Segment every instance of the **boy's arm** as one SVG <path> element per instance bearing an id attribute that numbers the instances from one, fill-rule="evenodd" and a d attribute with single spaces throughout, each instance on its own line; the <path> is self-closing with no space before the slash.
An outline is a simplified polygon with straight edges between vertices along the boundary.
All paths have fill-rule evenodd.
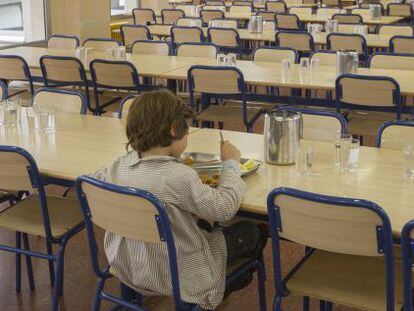
<path id="1" fill-rule="evenodd" d="M 192 170 L 183 181 L 180 191 L 180 207 L 195 214 L 199 217 L 211 221 L 227 221 L 233 218 L 239 209 L 246 190 L 245 184 L 240 177 L 240 164 L 233 160 L 228 160 L 223 162 L 223 166 L 220 178 L 220 182 L 217 188 L 211 188 L 210 186 L 202 184 L 201 180 L 196 172 Z"/>

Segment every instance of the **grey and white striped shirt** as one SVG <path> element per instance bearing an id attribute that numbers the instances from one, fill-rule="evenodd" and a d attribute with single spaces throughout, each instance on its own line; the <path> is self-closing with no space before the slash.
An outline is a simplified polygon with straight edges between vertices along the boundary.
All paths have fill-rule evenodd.
<path id="1" fill-rule="evenodd" d="M 140 159 L 136 152 L 130 152 L 114 161 L 110 167 L 96 172 L 94 177 L 119 185 L 133 187 L 148 191 L 164 202 L 169 216 L 177 252 L 181 296 L 184 301 L 199 304 L 206 309 L 215 309 L 222 302 L 225 286 L 227 253 L 225 240 L 221 230 L 206 232 L 197 225 L 198 218 L 202 218 L 211 222 L 218 221 L 227 221 L 233 218 L 240 206 L 245 192 L 245 185 L 240 176 L 239 164 L 234 161 L 224 161 L 219 186 L 215 189 L 201 183 L 196 171 L 170 156 L 151 156 Z M 113 272 L 122 282 L 146 295 L 172 295 L 172 290 L 166 245 L 140 242 L 107 232 L 105 238 L 105 251 Z"/>

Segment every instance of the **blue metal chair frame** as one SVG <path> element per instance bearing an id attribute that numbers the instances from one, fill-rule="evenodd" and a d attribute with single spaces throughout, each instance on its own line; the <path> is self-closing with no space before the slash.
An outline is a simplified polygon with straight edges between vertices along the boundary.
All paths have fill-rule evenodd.
<path id="1" fill-rule="evenodd" d="M 414 228 L 414 220 L 411 220 L 403 226 L 401 237 L 402 256 L 403 272 L 403 284 L 404 300 L 403 311 L 413 311 L 413 297 L 412 274 L 412 269 L 414 261 L 414 241 L 411 237 L 412 232 Z"/>
<path id="2" fill-rule="evenodd" d="M 214 44 L 209 42 L 199 42 L 201 43 L 187 42 L 189 43 L 185 42 L 187 43 L 182 43 L 177 45 L 175 51 L 174 55 L 178 55 L 178 51 L 181 46 L 211 46 L 215 47 L 216 51 L 216 55 L 217 55 L 219 51 L 218 47 Z"/>
<path id="3" fill-rule="evenodd" d="M 353 74 L 346 74 L 339 76 L 336 80 L 336 97 L 337 95 L 336 105 L 337 111 L 339 114 L 342 107 L 368 110 L 375 111 L 381 111 L 396 112 L 397 116 L 397 119 L 400 119 L 402 111 L 401 102 L 400 88 L 398 82 L 394 79 L 390 77 L 382 76 L 368 76 Z M 342 78 L 350 78 L 354 79 L 367 80 L 388 81 L 392 83 L 395 87 L 393 91 L 393 103 L 395 107 L 368 106 L 349 103 L 342 101 L 342 87 L 340 83 Z"/>
<path id="4" fill-rule="evenodd" d="M 132 11 L 132 13 L 134 25 L 139 25 L 136 20 L 135 13 L 137 11 L 148 11 L 152 12 L 153 20 L 153 24 L 156 24 L 156 17 L 155 13 L 152 9 L 146 8 L 134 8 Z M 146 23 L 147 25 L 149 24 L 147 23 Z"/>
<path id="5" fill-rule="evenodd" d="M 158 214 L 156 217 L 160 238 L 160 240 L 166 243 L 168 255 L 173 295 L 176 310 L 185 311 L 193 311 L 202 310 L 199 306 L 187 303 L 181 299 L 179 278 L 176 249 L 168 215 L 162 202 L 149 192 L 129 187 L 124 187 L 97 180 L 87 176 L 80 176 L 76 181 L 76 187 L 79 200 L 81 205 L 88 237 L 89 248 L 91 256 L 93 270 L 99 279 L 95 297 L 93 310 L 99 310 L 101 301 L 106 300 L 127 308 L 138 311 L 145 311 L 140 305 L 140 299 L 138 299 L 138 304 L 134 304 L 109 294 L 104 291 L 105 282 L 113 276 L 109 273 L 109 267 L 102 269 L 100 267 L 97 244 L 93 226 L 91 219 L 93 216 L 90 211 L 87 198 L 82 189 L 82 184 L 88 184 L 110 192 L 141 198 L 147 201 L 153 205 Z M 260 280 L 259 284 L 260 302 L 260 311 L 266 311 L 264 280 L 265 276 L 264 267 L 262 263 L 256 260 L 250 260 L 227 277 L 226 284 L 230 284 L 242 275 L 252 269 L 257 269 Z"/>
<path id="6" fill-rule="evenodd" d="M 208 26 L 208 23 L 204 22 L 203 15 L 204 12 L 220 12 L 221 14 L 220 20 L 221 19 L 225 19 L 225 13 L 223 11 L 219 10 L 206 10 L 202 9 L 200 12 L 200 17 L 203 23 L 203 26 Z M 224 7 L 224 4 L 223 5 Z"/>
<path id="7" fill-rule="evenodd" d="M 239 56 L 242 55 L 242 48 L 240 36 L 237 30 L 232 28 L 211 27 L 210 27 L 207 32 L 208 34 L 208 41 L 214 44 L 219 48 L 220 52 L 224 52 L 227 53 L 229 52 L 238 54 Z M 231 32 L 235 35 L 237 47 L 232 47 L 222 46 L 215 44 L 212 40 L 211 35 L 211 31 L 213 30 L 220 30 L 224 31 Z"/>
<path id="8" fill-rule="evenodd" d="M 346 135 L 347 131 L 347 122 L 345 118 L 341 115 L 333 112 L 317 110 L 303 108 L 299 108 L 290 106 L 283 106 L 276 109 L 280 110 L 284 110 L 292 112 L 295 112 L 303 114 L 319 116 L 323 116 L 335 118 L 340 122 L 341 126 L 341 133 Z"/>
<path id="9" fill-rule="evenodd" d="M 124 28 L 140 28 L 145 29 L 147 36 L 147 40 L 151 40 L 152 38 L 152 36 L 148 27 L 144 25 L 122 25 L 120 29 L 122 43 L 125 47 L 126 46 L 124 30 Z"/>
<path id="10" fill-rule="evenodd" d="M 396 35 L 391 38 L 389 42 L 389 49 L 391 53 L 395 53 L 395 51 L 394 40 L 399 39 L 409 39 L 414 41 L 414 36 L 408 36 Z M 412 53 L 403 53 L 406 54 L 410 54 Z"/>
<path id="11" fill-rule="evenodd" d="M 80 44 L 80 41 L 78 37 L 74 35 L 68 35 L 56 34 L 54 35 L 50 35 L 48 38 L 48 42 L 49 40 L 49 39 L 54 38 L 60 38 L 75 39 L 77 42 L 77 46 L 81 45 Z"/>
<path id="12" fill-rule="evenodd" d="M 297 51 L 299 52 L 300 56 L 304 56 L 310 53 L 314 50 L 314 40 L 312 35 L 307 32 L 303 31 L 284 30 L 280 30 L 282 31 L 278 31 L 275 36 L 275 44 L 277 47 L 281 47 L 280 44 L 279 38 L 280 34 L 301 34 L 307 36 L 309 41 L 310 52 Z"/>
<path id="13" fill-rule="evenodd" d="M 172 45 L 173 43 L 173 49 L 177 44 L 175 41 L 174 29 L 189 29 L 197 30 L 199 33 L 199 42 L 196 43 L 201 43 L 205 41 L 203 30 L 199 27 L 187 26 L 172 26 L 170 30 L 170 34 Z"/>
<path id="14" fill-rule="evenodd" d="M 28 65 L 24 58 L 20 57 L 22 56 L 12 55 L 0 55 L 0 58 L 9 59 L 13 59 L 18 60 L 22 63 L 24 74 L 25 72 L 26 79 L 29 84 L 29 89 L 32 97 L 34 94 L 33 78 L 32 76 Z M 7 93 L 7 97 L 11 97 L 23 92 L 25 91 L 20 91 L 13 94 L 8 94 L 8 91 Z"/>
<path id="15" fill-rule="evenodd" d="M 341 24 L 363 24 L 363 19 L 361 15 L 357 14 L 347 14 L 337 13 L 333 15 L 332 18 L 333 19 L 335 20 L 336 18 L 334 17 L 345 17 L 349 16 L 350 17 L 355 17 L 353 16 L 359 17 L 359 21 L 355 23 L 356 22 L 347 23 L 341 22 Z"/>
<path id="16" fill-rule="evenodd" d="M 9 97 L 8 94 L 8 89 L 6 84 L 2 81 L 0 81 L 0 87 L 2 90 L 3 95 L 2 93 L 2 95 L 1 100 L 5 100 Z"/>
<path id="17" fill-rule="evenodd" d="M 125 104 L 126 101 L 133 98 L 137 97 L 137 95 L 135 95 L 131 94 L 121 100 L 123 101 L 120 102 L 119 109 L 118 118 L 120 119 L 122 118 L 122 114 L 123 108 Z"/>
<path id="18" fill-rule="evenodd" d="M 278 13 L 276 14 L 275 15 L 275 20 L 276 28 L 277 30 L 286 31 L 301 31 L 302 29 L 300 22 L 300 21 L 299 17 L 295 14 L 287 13 Z M 295 17 L 297 26 L 297 29 L 283 28 L 279 27 L 278 18 L 278 16 L 290 16 Z"/>
<path id="19" fill-rule="evenodd" d="M 376 136 L 375 143 L 377 148 L 381 148 L 382 136 L 384 130 L 390 126 L 397 126 L 410 127 L 414 127 L 414 122 L 412 121 L 392 120 L 394 121 L 389 121 L 382 124 L 380 127 Z"/>
<path id="20" fill-rule="evenodd" d="M 90 38 L 86 39 L 83 43 L 84 46 L 87 42 L 91 41 L 100 42 L 116 42 L 118 45 L 119 47 L 120 43 L 116 40 L 111 38 Z"/>
<path id="21" fill-rule="evenodd" d="M 331 50 L 331 37 L 334 36 L 338 37 L 343 37 L 345 41 L 345 39 L 351 37 L 359 37 L 361 41 L 361 44 L 362 54 L 359 55 L 361 60 L 367 60 L 368 58 L 368 51 L 366 39 L 361 35 L 357 34 L 337 33 L 332 33 L 327 35 L 327 49 L 330 50 Z"/>
<path id="22" fill-rule="evenodd" d="M 235 67 L 219 66 L 220 67 L 209 66 L 195 65 L 188 70 L 187 79 L 189 87 L 190 103 L 192 109 L 196 112 L 196 104 L 194 95 L 195 89 L 193 71 L 198 69 L 207 70 L 219 71 L 226 70 L 235 71 L 238 75 L 238 82 L 239 94 L 222 94 L 206 93 L 202 93 L 201 102 L 201 109 L 207 108 L 210 103 L 210 98 L 223 99 L 232 99 L 241 100 L 242 104 L 242 109 L 243 121 L 245 125 L 248 132 L 252 132 L 253 127 L 254 123 L 260 116 L 264 112 L 262 111 L 257 114 L 249 121 L 247 114 L 247 94 L 246 86 L 243 75 L 241 71 Z"/>
<path id="23" fill-rule="evenodd" d="M 276 293 L 274 299 L 273 310 L 277 311 L 281 311 L 281 307 L 282 299 L 290 294 L 286 288 L 286 283 L 299 269 L 311 255 L 313 250 L 308 251 L 298 264 L 292 269 L 284 279 L 282 278 L 281 261 L 280 238 L 279 233 L 284 231 L 280 213 L 280 207 L 274 204 L 276 198 L 280 195 L 284 195 L 320 203 L 337 205 L 349 208 L 362 208 L 370 210 L 376 213 L 382 221 L 382 226 L 377 226 L 378 246 L 378 253 L 385 255 L 386 277 L 386 283 L 387 311 L 394 310 L 394 261 L 392 248 L 393 242 L 391 226 L 390 220 L 384 210 L 375 203 L 364 200 L 340 197 L 336 197 L 317 194 L 289 188 L 278 188 L 271 191 L 268 196 L 267 201 L 269 220 L 269 226 L 272 242 L 273 264 Z M 326 304 L 320 303 L 324 306 Z"/>
<path id="24" fill-rule="evenodd" d="M 92 108 L 89 93 L 89 83 L 86 74 L 85 68 L 82 62 L 78 59 L 74 57 L 58 56 L 53 56 L 45 55 L 40 58 L 40 65 L 43 77 L 44 83 L 46 87 L 57 86 L 77 86 L 85 88 L 85 97 L 87 105 L 89 110 L 95 114 L 99 111 L 95 108 Z M 77 81 L 58 81 L 52 80 L 48 78 L 47 70 L 43 60 L 48 59 L 67 61 L 72 61 L 78 64 L 79 71 L 79 75 L 81 82 Z"/>
<path id="25" fill-rule="evenodd" d="M 27 168 L 33 187 L 38 190 L 41 212 L 43 220 L 46 237 L 47 254 L 35 251 L 31 251 L 29 245 L 28 234 L 24 233 L 16 232 L 16 247 L 4 245 L 0 245 L 0 250 L 15 253 L 16 255 L 16 291 L 20 293 L 21 287 L 21 255 L 25 255 L 28 269 L 29 281 L 31 290 L 35 288 L 31 258 L 32 257 L 48 260 L 49 264 L 49 269 L 51 284 L 54 287 L 52 301 L 51 310 L 57 311 L 59 299 L 63 294 L 64 268 L 64 255 L 66 246 L 69 239 L 75 235 L 83 229 L 84 224 L 82 223 L 69 230 L 66 234 L 59 238 L 54 237 L 52 233 L 46 196 L 42 180 L 36 162 L 29 152 L 19 147 L 11 146 L 0 146 L 0 152 L 6 152 L 18 154 L 26 159 L 30 165 Z M 56 255 L 53 254 L 52 244 L 58 244 L 59 248 Z M 24 249 L 21 249 L 21 239 L 23 236 L 23 241 Z M 56 270 L 54 265 L 56 263 Z"/>
<path id="26" fill-rule="evenodd" d="M 170 43 L 166 41 L 160 40 L 135 40 L 131 47 L 131 51 L 133 51 L 133 48 L 135 44 L 140 43 L 145 43 L 162 44 L 168 46 L 168 55 L 172 55 L 172 48 Z"/>
<path id="27" fill-rule="evenodd" d="M 163 9 L 162 8 L 161 13 L 162 24 L 165 24 L 165 18 L 164 14 L 165 12 L 176 11 L 180 11 L 182 14 L 181 18 L 185 17 L 185 12 L 183 10 L 177 9 Z"/>
<path id="28" fill-rule="evenodd" d="M 98 88 L 101 89 L 113 90 L 113 89 L 130 91 L 134 91 L 139 93 L 142 91 L 148 91 L 153 90 L 159 88 L 151 85 L 144 85 L 140 84 L 138 72 L 135 66 L 131 63 L 127 61 L 113 61 L 94 59 L 90 64 L 90 70 L 94 92 L 96 106 L 99 114 L 103 113 L 102 108 L 103 108 L 113 103 L 115 101 L 111 101 L 102 105 L 99 104 L 99 92 Z M 96 73 L 94 66 L 96 63 L 107 64 L 126 65 L 130 67 L 132 72 L 132 79 L 136 86 L 130 87 L 121 86 L 113 85 L 108 85 L 102 84 L 97 82 L 97 78 Z"/>

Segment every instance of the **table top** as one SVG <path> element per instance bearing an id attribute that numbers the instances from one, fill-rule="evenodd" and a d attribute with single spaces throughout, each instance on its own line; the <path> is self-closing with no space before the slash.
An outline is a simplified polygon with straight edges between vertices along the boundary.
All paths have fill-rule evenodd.
<path id="1" fill-rule="evenodd" d="M 314 162 L 312 174 L 309 178 L 298 178 L 294 166 L 275 166 L 264 163 L 257 173 L 245 179 L 248 190 L 242 205 L 243 210 L 260 214 L 266 214 L 266 196 L 273 188 L 285 186 L 324 194 L 359 198 L 374 201 L 386 210 L 390 218 L 396 235 L 400 233 L 403 225 L 413 217 L 412 204 L 414 200 L 414 182 L 405 178 L 403 174 L 403 152 L 399 151 L 365 147 L 361 148 L 358 173 L 341 173 L 335 170 L 333 163 L 334 159 L 334 144 L 314 141 L 303 141 L 304 145 L 314 148 Z M 21 124 L 13 128 L 0 127 L 0 136 L 2 144 L 19 146 L 28 150 L 35 158 L 41 173 L 51 177 L 63 178 L 74 180 L 77 176 L 91 173 L 103 166 L 107 166 L 118 156 L 125 152 L 125 121 L 118 119 L 85 115 L 56 113 L 57 132 L 53 134 L 34 133 L 32 121 L 23 116 Z M 264 160 L 263 145 L 264 140 L 262 135 L 239 132 L 223 131 L 224 136 L 239 148 L 243 157 Z M 206 129 L 191 129 L 188 151 L 218 153 L 220 137 L 218 130 Z"/>
<path id="2" fill-rule="evenodd" d="M 404 19 L 403 17 L 397 16 L 382 16 L 378 19 L 372 19 L 372 17 L 367 15 L 363 15 L 362 17 L 363 19 L 363 23 L 369 25 L 384 25 L 393 24 L 398 22 Z M 301 22 L 312 23 L 324 23 L 331 17 L 315 14 L 306 14 L 301 13 L 297 14 Z"/>

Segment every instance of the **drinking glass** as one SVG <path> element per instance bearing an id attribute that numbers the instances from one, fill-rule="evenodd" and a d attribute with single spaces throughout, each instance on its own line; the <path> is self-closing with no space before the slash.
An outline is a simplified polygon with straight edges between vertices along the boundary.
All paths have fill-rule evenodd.
<path id="1" fill-rule="evenodd" d="M 307 74 L 309 70 L 309 59 L 307 58 L 301 58 L 300 63 L 300 70 L 301 74 Z"/>
<path id="2" fill-rule="evenodd" d="M 342 153 L 341 150 L 346 144 L 350 144 L 353 138 L 351 134 L 346 134 L 338 133 L 334 143 L 335 151 L 335 166 L 339 168 L 340 167 L 342 162 L 341 157 Z"/>
<path id="3" fill-rule="evenodd" d="M 405 175 L 410 178 L 414 178 L 414 146 L 412 145 L 405 145 L 403 149 L 405 161 Z"/>
<path id="4" fill-rule="evenodd" d="M 237 55 L 233 53 L 229 53 L 231 54 L 227 54 L 225 58 L 226 61 L 225 62 L 226 66 L 236 66 Z"/>
<path id="5" fill-rule="evenodd" d="M 309 176 L 312 172 L 313 161 L 314 155 L 312 147 L 307 146 L 309 147 L 300 147 L 296 153 L 295 162 L 296 172 L 299 177 L 304 177 Z"/>
<path id="6" fill-rule="evenodd" d="M 226 62 L 226 55 L 224 54 L 217 54 L 217 65 L 221 66 L 225 66 Z"/>
<path id="7" fill-rule="evenodd" d="M 49 134 L 51 133 L 55 133 L 56 131 L 56 127 L 55 114 L 56 110 L 54 105 L 52 104 L 38 104 L 37 107 L 37 127 Z M 35 128 L 36 126 L 36 120 L 35 122 Z"/>
<path id="8" fill-rule="evenodd" d="M 341 147 L 341 167 L 347 171 L 352 172 L 353 172 L 357 171 L 359 158 L 360 148 L 360 143 L 359 139 L 353 138 L 352 139 L 352 140 L 347 142 L 342 146 Z"/>
<path id="9" fill-rule="evenodd" d="M 14 126 L 19 122 L 20 116 L 20 110 L 21 106 L 20 101 L 2 101 L 4 102 L 0 102 L 0 125 L 7 126 Z"/>
<path id="10" fill-rule="evenodd" d="M 312 58 L 310 64 L 311 71 L 317 71 L 319 69 L 320 65 L 320 59 L 318 58 Z"/>
<path id="11" fill-rule="evenodd" d="M 126 60 L 126 48 L 125 46 L 121 46 L 116 48 L 115 49 L 115 59 L 118 60 Z"/>
<path id="12" fill-rule="evenodd" d="M 106 60 L 110 61 L 115 60 L 115 49 L 113 48 L 108 48 L 110 49 L 106 49 Z"/>
<path id="13" fill-rule="evenodd" d="M 292 70 L 293 63 L 292 59 L 288 58 L 284 58 L 283 60 L 282 58 L 282 66 L 281 71 L 282 69 L 281 75 L 282 73 L 282 79 L 284 80 L 288 80 L 290 76 L 291 68 Z"/>

